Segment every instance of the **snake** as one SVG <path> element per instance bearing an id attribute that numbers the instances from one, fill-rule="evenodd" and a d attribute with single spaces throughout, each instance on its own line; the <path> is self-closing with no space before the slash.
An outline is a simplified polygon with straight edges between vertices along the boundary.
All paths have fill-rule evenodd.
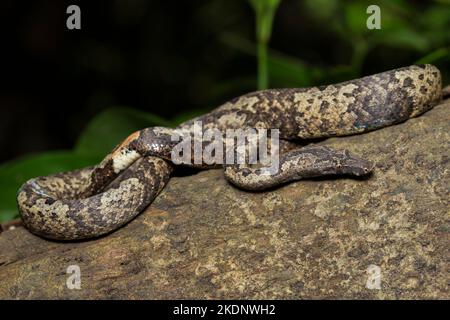
<path id="1" fill-rule="evenodd" d="M 442 98 L 442 83 L 440 71 L 432 64 L 413 65 L 379 73 L 340 83 L 301 88 L 268 89 L 248 93 L 228 101 L 210 112 L 185 122 L 174 128 L 150 127 L 133 133 L 120 143 L 97 165 L 68 172 L 33 178 L 25 182 L 17 192 L 18 208 L 25 227 L 36 235 L 53 240 L 83 240 L 108 235 L 128 223 L 153 202 L 179 166 L 191 166 L 202 169 L 223 167 L 224 177 L 232 184 L 244 190 L 266 190 L 296 180 L 335 175 L 370 176 L 375 166 L 368 160 L 362 159 L 346 150 L 338 150 L 313 143 L 318 139 L 359 134 L 399 123 L 420 115 L 435 106 Z M 257 130 L 278 130 L 279 144 L 278 150 L 279 156 L 277 170 L 268 173 L 259 166 L 243 162 L 227 164 L 216 161 L 177 164 L 173 157 L 173 152 L 178 142 L 173 139 L 174 132 L 191 132 L 198 121 L 202 124 L 201 132 L 213 129 L 225 135 L 226 131 L 250 128 Z M 210 144 L 201 141 L 200 149 L 205 150 Z"/>

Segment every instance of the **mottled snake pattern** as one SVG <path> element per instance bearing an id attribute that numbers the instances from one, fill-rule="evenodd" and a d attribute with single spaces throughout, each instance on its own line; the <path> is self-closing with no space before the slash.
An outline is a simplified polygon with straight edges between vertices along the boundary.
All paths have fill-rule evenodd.
<path id="1" fill-rule="evenodd" d="M 260 190 L 298 179 L 343 174 L 357 176 L 369 174 L 374 165 L 351 154 L 346 150 L 334 150 L 328 147 L 311 144 L 301 147 L 296 143 L 311 139 L 357 134 L 395 124 L 419 115 L 435 106 L 442 97 L 440 70 L 431 65 L 413 65 L 341 83 L 309 88 L 264 90 L 247 94 L 227 102 L 211 112 L 182 124 L 177 129 L 189 131 L 197 120 L 202 122 L 203 130 L 214 128 L 224 132 L 228 129 L 250 128 L 263 129 L 278 129 L 280 138 L 280 157 L 278 173 L 271 175 L 261 175 L 259 169 L 246 164 L 224 165 L 224 175 L 231 183 L 243 189 Z M 171 160 L 171 151 L 175 143 L 169 139 L 174 129 L 154 127 L 144 129 L 132 134 L 121 143 L 96 166 L 29 180 L 18 191 L 17 201 L 24 225 L 32 232 L 43 237 L 60 240 L 76 240 L 93 238 L 112 232 L 131 220 L 148 206 L 167 183 L 175 167 Z M 201 168 L 217 167 L 218 163 L 201 163 L 194 166 Z"/>

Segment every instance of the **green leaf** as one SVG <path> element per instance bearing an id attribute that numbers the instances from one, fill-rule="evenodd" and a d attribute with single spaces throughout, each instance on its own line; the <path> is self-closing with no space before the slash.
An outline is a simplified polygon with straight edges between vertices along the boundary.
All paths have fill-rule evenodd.
<path id="1" fill-rule="evenodd" d="M 428 29 L 436 31 L 439 30 L 443 32 L 447 31 L 448 36 L 448 29 L 450 26 L 450 7 L 441 5 L 435 5 L 437 6 L 432 6 L 420 15 L 421 24 Z"/>
<path id="2" fill-rule="evenodd" d="M 429 47 L 429 42 L 427 38 L 422 34 L 414 30 L 407 28 L 400 28 L 391 30 L 387 30 L 378 34 L 376 37 L 372 38 L 373 42 L 375 43 L 387 45 L 394 48 L 399 48 L 410 49 L 422 52 L 426 51 Z"/>
<path id="3" fill-rule="evenodd" d="M 371 30 L 367 29 L 366 22 L 368 16 L 366 13 L 367 5 L 360 3 L 350 3 L 345 9 L 345 18 L 348 29 L 352 35 L 360 35 L 368 33 Z"/>
<path id="4" fill-rule="evenodd" d="M 77 154 L 72 151 L 52 151 L 49 152 L 26 156 L 4 164 L 0 165 L 0 222 L 10 220 L 18 215 L 16 200 L 16 194 L 21 185 L 29 179 L 34 177 L 48 175 L 53 173 L 67 171 L 96 164 L 97 160 L 94 156 Z"/>
<path id="5" fill-rule="evenodd" d="M 183 113 L 180 114 L 175 117 L 170 121 L 173 127 L 174 127 L 184 122 L 192 119 L 207 113 L 207 111 L 200 109 L 198 110 L 193 110 Z"/>
<path id="6" fill-rule="evenodd" d="M 339 7 L 339 0 L 305 0 L 304 5 L 305 9 L 311 13 L 313 17 L 319 20 L 329 22 L 329 19 L 333 19 L 333 15 L 338 11 Z"/>
<path id="7" fill-rule="evenodd" d="M 302 87 L 310 85 L 314 83 L 314 79 L 319 71 L 320 74 L 319 69 L 311 67 L 301 62 L 289 57 L 280 55 L 270 55 L 269 60 L 270 77 L 273 79 L 272 83 L 276 86 L 289 87 Z"/>
<path id="8" fill-rule="evenodd" d="M 431 7 L 423 13 L 420 17 L 420 23 L 421 29 L 424 29 L 427 38 L 433 47 L 439 47 L 448 45 L 450 42 L 450 32 L 448 31 L 450 27 L 450 6 L 437 5 Z"/>
<path id="9" fill-rule="evenodd" d="M 450 47 L 443 47 L 445 48 L 440 48 L 433 51 L 429 53 L 420 59 L 415 62 L 415 64 L 431 64 L 441 60 L 448 59 L 450 58 Z"/>
<path id="10" fill-rule="evenodd" d="M 150 113 L 145 112 L 125 107 L 113 107 L 102 112 L 92 119 L 84 130 L 79 138 L 75 148 L 76 152 L 82 154 L 95 155 L 99 160 L 108 153 L 121 141 L 133 132 L 147 127 L 156 126 L 165 126 L 170 127 L 171 123 L 168 121 Z"/>

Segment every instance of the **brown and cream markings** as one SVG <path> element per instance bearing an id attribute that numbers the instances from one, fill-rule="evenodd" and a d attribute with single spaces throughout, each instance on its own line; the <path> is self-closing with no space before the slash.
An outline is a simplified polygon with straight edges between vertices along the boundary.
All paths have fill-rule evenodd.
<path id="1" fill-rule="evenodd" d="M 293 148 L 295 142 L 318 138 L 349 135 L 365 132 L 398 123 L 419 115 L 435 106 L 442 97 L 440 70 L 431 65 L 414 65 L 342 83 L 309 88 L 289 89 L 273 89 L 250 93 L 230 101 L 209 113 L 180 125 L 177 129 L 188 131 L 192 129 L 195 121 L 202 121 L 203 130 L 215 128 L 224 134 L 227 129 L 251 128 L 264 129 L 278 129 L 281 141 L 279 170 L 271 175 L 262 175 L 261 170 L 244 164 L 225 165 L 225 177 L 234 184 L 247 190 L 261 190 L 291 181 L 305 178 L 339 174 L 345 174 L 358 176 L 368 174 L 374 166 L 368 161 L 360 159 L 345 150 L 334 150 L 328 147 L 311 145 L 303 147 Z M 168 181 L 174 168 L 170 158 L 174 142 L 170 140 L 174 129 L 155 127 L 144 129 L 131 135 L 121 143 L 97 166 L 76 171 L 35 178 L 28 181 L 18 191 L 17 202 L 24 224 L 31 232 L 47 238 L 62 240 L 86 239 L 101 236 L 117 229 L 132 219 L 151 203 Z M 202 163 L 194 166 L 202 168 L 216 167 L 218 165 Z"/>

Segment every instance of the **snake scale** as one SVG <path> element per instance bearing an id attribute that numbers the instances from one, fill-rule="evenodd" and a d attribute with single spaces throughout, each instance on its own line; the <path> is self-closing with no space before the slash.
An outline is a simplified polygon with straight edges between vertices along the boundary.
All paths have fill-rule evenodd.
<path id="1" fill-rule="evenodd" d="M 296 142 L 310 139 L 357 134 L 391 125 L 419 115 L 435 106 L 442 97 L 440 70 L 431 65 L 413 65 L 337 84 L 306 88 L 264 90 L 243 95 L 228 102 L 209 113 L 181 124 L 177 129 L 190 130 L 196 121 L 202 121 L 204 130 L 214 127 L 224 133 L 227 129 L 250 128 L 279 129 L 280 149 L 279 171 L 272 175 L 261 175 L 259 169 L 246 164 L 225 165 L 225 177 L 232 183 L 247 190 L 260 190 L 298 179 L 339 174 L 345 174 L 357 176 L 368 174 L 374 166 L 368 161 L 360 159 L 345 150 L 337 150 L 312 144 L 295 148 Z M 96 237 L 112 232 L 128 222 L 149 205 L 167 183 L 175 167 L 170 158 L 174 142 L 169 139 L 173 129 L 158 127 L 152 127 L 135 132 L 122 142 L 96 166 L 69 172 L 31 179 L 20 188 L 17 196 L 18 206 L 25 226 L 32 232 L 43 237 L 60 240 L 76 240 Z M 194 166 L 202 168 L 217 167 L 217 163 L 201 163 Z"/>

